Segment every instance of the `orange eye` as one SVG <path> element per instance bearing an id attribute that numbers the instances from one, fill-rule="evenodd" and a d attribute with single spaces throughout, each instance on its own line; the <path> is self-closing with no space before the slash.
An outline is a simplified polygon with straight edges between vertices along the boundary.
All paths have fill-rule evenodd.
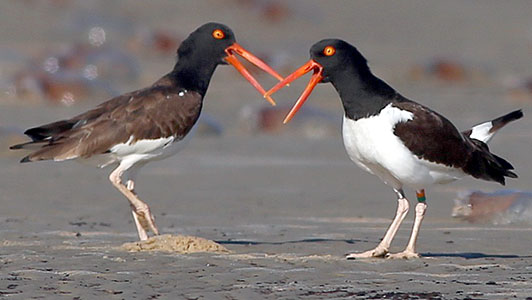
<path id="1" fill-rule="evenodd" d="M 216 39 L 223 39 L 225 37 L 225 33 L 221 30 L 219 29 L 217 29 L 212 32 L 212 36 Z"/>
<path id="2" fill-rule="evenodd" d="M 336 50 L 333 46 L 328 46 L 324 48 L 323 53 L 323 54 L 327 56 L 331 56 L 335 54 Z"/>

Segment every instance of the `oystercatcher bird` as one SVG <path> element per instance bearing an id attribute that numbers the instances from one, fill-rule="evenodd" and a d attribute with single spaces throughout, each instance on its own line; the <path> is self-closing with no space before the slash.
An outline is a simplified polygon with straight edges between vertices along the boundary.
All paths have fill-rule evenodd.
<path id="1" fill-rule="evenodd" d="M 347 259 L 376 257 L 405 258 L 420 257 L 416 250 L 416 240 L 427 207 L 424 189 L 427 185 L 449 183 L 467 175 L 486 180 L 505 184 L 505 177 L 516 178 L 512 165 L 489 151 L 487 143 L 494 133 L 509 122 L 520 118 L 524 115 L 520 109 L 489 122 L 482 123 L 462 133 L 446 118 L 426 107 L 404 97 L 386 83 L 371 73 L 366 60 L 356 48 L 344 41 L 336 39 L 325 39 L 313 45 L 310 50 L 311 59 L 301 67 L 267 92 L 268 96 L 304 74 L 313 71 L 311 80 L 283 122 L 287 124 L 306 100 L 316 85 L 321 82 L 331 82 L 340 96 L 345 112 L 343 118 L 343 139 L 346 150 L 351 160 L 364 170 L 379 177 L 384 183 L 392 187 L 397 196 L 398 204 L 396 215 L 380 244 L 374 249 L 361 253 L 348 254 Z M 401 223 L 409 210 L 409 203 L 403 191 L 403 185 L 415 188 L 418 202 L 415 208 L 415 219 L 410 239 L 405 251 L 389 255 L 389 247 Z"/>
<path id="2" fill-rule="evenodd" d="M 149 230 L 157 235 L 159 231 L 147 204 L 139 198 L 134 189 L 136 173 L 140 167 L 153 160 L 159 160 L 174 154 L 181 149 L 198 119 L 210 80 L 217 65 L 231 63 L 262 95 L 266 92 L 234 55 L 239 55 L 278 79 L 283 80 L 272 68 L 238 44 L 231 29 L 225 25 L 217 23 L 207 23 L 198 28 L 185 39 L 177 50 L 178 59 L 172 71 L 155 82 L 152 86 L 121 95 L 101 104 L 93 109 L 69 119 L 55 122 L 26 130 L 25 134 L 33 140 L 23 144 L 13 145 L 10 149 L 34 149 L 32 153 L 22 159 L 21 163 L 43 160 L 65 161 L 75 159 L 94 162 L 101 168 L 111 165 L 118 165 L 109 176 L 110 181 L 129 201 L 140 240 L 147 240 Z M 122 179 L 124 174 L 128 178 L 125 185 Z M 269 98 L 271 104 L 276 104 Z"/>

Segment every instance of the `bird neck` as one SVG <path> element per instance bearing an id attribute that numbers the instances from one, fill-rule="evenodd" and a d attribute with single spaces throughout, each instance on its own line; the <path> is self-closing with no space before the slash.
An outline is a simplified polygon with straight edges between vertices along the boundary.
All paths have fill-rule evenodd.
<path id="1" fill-rule="evenodd" d="M 337 91 L 341 99 L 346 116 L 354 120 L 375 115 L 377 114 L 393 100 L 398 94 L 395 90 L 383 81 L 372 74 L 369 69 L 355 70 L 348 68 L 337 73 L 331 78 L 331 82 Z"/>
<path id="2" fill-rule="evenodd" d="M 184 89 L 195 91 L 204 96 L 205 96 L 208 87 L 212 76 L 217 66 L 217 63 L 203 60 L 198 58 L 189 57 L 186 59 L 179 59 L 176 64 L 173 70 L 170 74 L 174 78 L 176 83 Z"/>

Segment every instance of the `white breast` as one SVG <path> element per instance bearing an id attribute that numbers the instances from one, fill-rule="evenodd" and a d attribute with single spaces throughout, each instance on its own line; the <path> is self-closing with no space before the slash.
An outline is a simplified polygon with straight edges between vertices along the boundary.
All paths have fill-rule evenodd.
<path id="1" fill-rule="evenodd" d="M 114 146 L 109 151 L 119 157 L 124 157 L 133 154 L 159 154 L 164 148 L 168 146 L 174 141 L 174 137 L 172 136 L 164 138 L 140 140 L 133 142 L 134 136 L 132 135 L 125 143 L 121 143 Z"/>
<path id="2" fill-rule="evenodd" d="M 366 171 L 377 176 L 387 184 L 398 189 L 405 185 L 418 189 L 434 183 L 446 183 L 461 178 L 464 174 L 459 170 L 420 159 L 409 151 L 399 138 L 392 132 L 397 123 L 404 122 L 413 119 L 413 113 L 394 107 L 390 104 L 383 109 L 379 115 L 360 119 L 355 121 L 344 116 L 343 121 L 343 138 L 346 151 L 353 162 Z"/>
<path id="3" fill-rule="evenodd" d="M 196 130 L 195 124 L 194 126 L 188 134 L 180 140 L 175 141 L 175 137 L 172 136 L 164 138 L 140 140 L 133 142 L 135 136 L 131 136 L 125 143 L 116 144 L 111 148 L 109 153 L 94 156 L 88 159 L 84 159 L 82 162 L 98 166 L 102 168 L 115 163 L 119 163 L 131 166 L 140 161 L 150 161 L 164 159 L 177 153 L 183 149 L 194 134 Z"/>

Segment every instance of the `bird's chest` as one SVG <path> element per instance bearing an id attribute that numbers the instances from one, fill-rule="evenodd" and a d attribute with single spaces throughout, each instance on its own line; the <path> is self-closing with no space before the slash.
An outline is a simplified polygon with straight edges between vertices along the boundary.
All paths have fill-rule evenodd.
<path id="1" fill-rule="evenodd" d="M 345 149 L 351 160 L 360 167 L 370 173 L 376 175 L 389 184 L 396 185 L 400 177 L 410 176 L 409 175 L 413 169 L 411 165 L 413 161 L 413 156 L 398 137 L 394 133 L 394 128 L 397 123 L 408 121 L 413 117 L 412 113 L 400 110 L 391 106 L 387 106 L 377 115 L 365 118 L 354 120 L 344 116 L 342 132 Z"/>
<path id="2" fill-rule="evenodd" d="M 397 123 L 407 121 L 412 118 L 412 113 L 395 108 L 389 105 L 382 110 L 379 115 L 353 120 L 344 115 L 342 132 L 345 148 L 350 158 L 357 164 L 377 164 L 400 159 L 404 152 L 408 152 L 408 150 L 394 133 L 394 128 Z"/>

